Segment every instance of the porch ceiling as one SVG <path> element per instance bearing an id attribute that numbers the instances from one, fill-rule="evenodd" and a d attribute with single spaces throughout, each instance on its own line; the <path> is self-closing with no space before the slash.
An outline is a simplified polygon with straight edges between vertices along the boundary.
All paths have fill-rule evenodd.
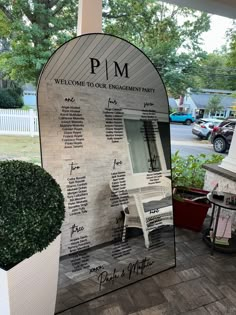
<path id="1" fill-rule="evenodd" d="M 182 0 L 162 0 L 162 1 L 182 6 L 184 6 L 203 11 L 213 14 L 224 16 L 229 18 L 236 19 L 236 1 L 234 0 Z"/>

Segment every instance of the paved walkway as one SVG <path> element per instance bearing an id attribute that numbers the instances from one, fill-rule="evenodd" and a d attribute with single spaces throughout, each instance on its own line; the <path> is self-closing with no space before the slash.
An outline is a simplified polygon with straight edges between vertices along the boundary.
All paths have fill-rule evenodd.
<path id="1" fill-rule="evenodd" d="M 209 249 L 202 240 L 202 234 L 182 229 L 176 229 L 177 267 L 158 274 L 114 292 L 108 294 L 89 302 L 82 304 L 71 309 L 60 313 L 64 315 L 165 315 L 176 315 L 180 314 L 189 315 L 216 315 L 220 314 L 229 315 L 236 315 L 236 254 L 229 255 L 215 252 L 213 257 L 210 253 Z"/>

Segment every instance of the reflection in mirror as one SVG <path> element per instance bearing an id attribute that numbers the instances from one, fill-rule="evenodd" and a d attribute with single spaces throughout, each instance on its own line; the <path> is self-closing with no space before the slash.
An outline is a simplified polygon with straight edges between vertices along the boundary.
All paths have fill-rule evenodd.
<path id="1" fill-rule="evenodd" d="M 38 100 L 41 146 L 43 166 L 59 183 L 64 194 L 66 209 L 66 217 L 62 229 L 61 256 L 56 311 L 58 313 L 132 283 L 175 266 L 175 250 L 171 185 L 169 110 L 166 92 L 159 74 L 148 58 L 138 49 L 126 41 L 116 37 L 104 34 L 87 34 L 71 40 L 60 47 L 49 60 L 41 74 L 38 92 Z"/>

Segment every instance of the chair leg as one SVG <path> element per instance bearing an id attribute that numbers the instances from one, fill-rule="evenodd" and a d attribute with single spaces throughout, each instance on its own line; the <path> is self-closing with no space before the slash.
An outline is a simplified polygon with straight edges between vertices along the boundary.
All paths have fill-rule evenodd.
<path id="1" fill-rule="evenodd" d="M 148 249 L 150 245 L 149 239 L 148 232 L 143 230 L 143 234 L 145 243 L 145 247 Z"/>
<path id="2" fill-rule="evenodd" d="M 125 242 L 126 240 L 126 232 L 127 226 L 126 221 L 125 219 L 124 224 L 122 235 L 122 242 Z"/>

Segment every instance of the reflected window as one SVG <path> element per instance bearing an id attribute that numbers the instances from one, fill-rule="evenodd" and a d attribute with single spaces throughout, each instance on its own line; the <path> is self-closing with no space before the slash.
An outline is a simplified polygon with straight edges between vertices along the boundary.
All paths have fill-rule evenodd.
<path id="1" fill-rule="evenodd" d="M 129 149 L 130 156 L 133 173 L 142 173 L 150 171 L 161 171 L 161 166 L 159 154 L 157 147 L 156 133 L 154 129 L 152 121 L 146 121 L 130 119 L 124 119 L 125 127 Z"/>

